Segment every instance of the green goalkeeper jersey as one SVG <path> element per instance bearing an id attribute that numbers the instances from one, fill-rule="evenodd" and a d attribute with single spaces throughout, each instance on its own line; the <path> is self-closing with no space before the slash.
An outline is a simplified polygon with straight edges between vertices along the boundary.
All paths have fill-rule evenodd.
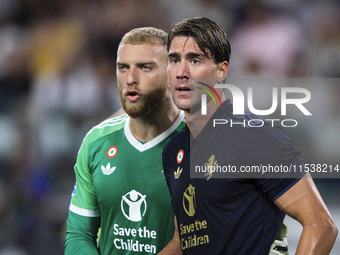
<path id="1" fill-rule="evenodd" d="M 170 195 L 164 177 L 161 157 L 163 148 L 168 141 L 184 127 L 184 115 L 182 111 L 176 121 L 164 132 L 149 142 L 142 143 L 134 138 L 129 127 L 130 118 L 126 115 L 120 117 L 107 120 L 96 126 L 86 135 L 79 151 L 75 167 L 76 181 L 70 204 L 70 213 L 77 216 L 91 218 L 100 217 L 101 232 L 98 245 L 99 254 L 156 254 L 172 239 L 174 232 L 174 218 Z M 81 235 L 82 226 L 79 226 L 79 234 Z M 73 246 L 72 241 L 68 245 Z M 78 227 L 72 226 L 73 229 Z"/>

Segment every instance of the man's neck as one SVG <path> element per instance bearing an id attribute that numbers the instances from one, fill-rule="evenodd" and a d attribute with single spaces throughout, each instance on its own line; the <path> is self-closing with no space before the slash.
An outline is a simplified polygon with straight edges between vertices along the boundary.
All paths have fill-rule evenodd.
<path id="1" fill-rule="evenodd" d="M 130 129 L 134 137 L 138 140 L 142 142 L 146 142 L 150 141 L 168 129 L 176 120 L 179 114 L 178 108 L 174 105 L 173 101 L 165 98 L 161 106 L 147 116 L 145 116 L 138 118 L 130 118 Z"/>
<path id="2" fill-rule="evenodd" d="M 207 123 L 220 106 L 221 105 L 216 105 L 211 101 L 210 101 L 207 106 L 207 114 L 203 115 L 199 112 L 192 113 L 186 112 L 185 113 L 186 122 L 189 129 L 193 137 L 197 137 L 206 125 Z"/>

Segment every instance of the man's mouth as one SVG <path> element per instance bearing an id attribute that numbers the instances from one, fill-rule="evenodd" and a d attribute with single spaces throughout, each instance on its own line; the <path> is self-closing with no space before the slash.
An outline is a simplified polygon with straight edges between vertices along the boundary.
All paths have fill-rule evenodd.
<path id="1" fill-rule="evenodd" d="M 126 93 L 126 97 L 129 101 L 133 102 L 137 100 L 139 100 L 137 99 L 141 96 L 140 95 L 137 91 L 129 91 Z"/>
<path id="2" fill-rule="evenodd" d="M 180 84 L 175 87 L 175 88 L 178 93 L 179 96 L 183 96 L 186 97 L 190 96 L 190 93 L 193 88 L 188 84 Z"/>
<path id="3" fill-rule="evenodd" d="M 189 87 L 181 87 L 179 88 L 176 89 L 182 92 L 190 92 L 192 89 Z"/>

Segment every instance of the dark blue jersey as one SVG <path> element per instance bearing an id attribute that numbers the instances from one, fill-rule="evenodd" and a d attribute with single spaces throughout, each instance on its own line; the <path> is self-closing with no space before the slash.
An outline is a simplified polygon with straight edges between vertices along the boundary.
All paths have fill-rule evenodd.
<path id="1" fill-rule="evenodd" d="M 299 165 L 304 164 L 299 153 L 285 133 L 279 128 L 266 124 L 259 127 L 252 127 L 240 125 L 211 127 L 210 121 L 216 118 L 238 121 L 259 118 L 251 114 L 236 117 L 232 115 L 232 106 L 228 101 L 215 112 L 213 117 L 195 139 L 191 137 L 189 129 L 186 127 L 167 144 L 163 152 L 163 163 L 165 176 L 172 198 L 172 202 L 177 219 L 183 254 L 233 254 L 237 255 L 248 254 L 268 254 L 271 245 L 276 238 L 285 215 L 273 202 L 297 182 L 303 173 L 297 175 L 290 172 L 283 173 L 279 178 L 259 178 L 258 173 L 237 171 L 229 175 L 215 177 L 216 173 L 207 171 L 201 178 L 190 178 L 190 169 L 195 172 L 195 167 L 222 166 L 235 166 L 235 170 L 240 170 L 242 166 L 280 166 Z"/>

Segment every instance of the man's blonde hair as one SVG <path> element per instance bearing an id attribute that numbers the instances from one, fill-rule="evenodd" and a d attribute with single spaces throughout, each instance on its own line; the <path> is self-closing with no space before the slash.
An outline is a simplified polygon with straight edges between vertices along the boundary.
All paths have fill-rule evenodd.
<path id="1" fill-rule="evenodd" d="M 159 29 L 152 27 L 140 27 L 142 28 L 137 28 L 133 29 L 125 34 L 122 39 L 119 45 L 124 44 L 139 45 L 143 44 L 158 45 L 166 47 L 167 45 L 167 33 L 160 29 Z"/>

